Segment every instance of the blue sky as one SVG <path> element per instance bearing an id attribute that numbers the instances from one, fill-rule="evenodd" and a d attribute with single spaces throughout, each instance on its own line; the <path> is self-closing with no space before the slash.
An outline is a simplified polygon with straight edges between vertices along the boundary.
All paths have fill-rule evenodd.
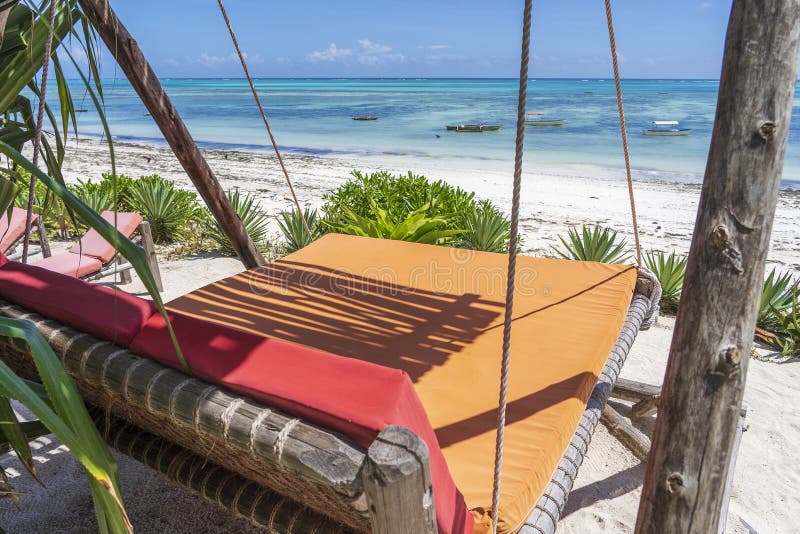
<path id="1" fill-rule="evenodd" d="M 518 74 L 522 0 L 407 0 L 401 1 L 227 0 L 226 7 L 254 77 L 512 77 Z M 614 5 L 615 28 L 623 78 L 718 78 L 730 1 L 675 0 L 615 0 Z M 137 40 L 160 77 L 240 77 L 242 73 L 217 5 L 213 0 L 128 1 L 112 0 L 112 6 Z M 532 77 L 607 77 L 611 75 L 605 15 L 602 0 L 542 0 L 534 2 Z M 108 57 L 104 62 L 104 76 L 122 76 Z"/>

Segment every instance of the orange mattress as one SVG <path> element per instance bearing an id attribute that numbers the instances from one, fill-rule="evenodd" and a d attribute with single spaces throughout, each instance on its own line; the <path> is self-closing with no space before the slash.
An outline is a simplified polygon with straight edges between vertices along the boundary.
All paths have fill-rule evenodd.
<path id="1" fill-rule="evenodd" d="M 474 532 L 489 532 L 493 467 L 507 256 L 394 241 L 331 234 L 269 266 L 243 272 L 195 291 L 169 303 L 169 308 L 248 332 L 289 341 L 407 371 L 426 410 L 454 480 L 475 518 Z M 521 526 L 547 485 L 574 432 L 598 376 L 621 329 L 634 289 L 637 274 L 633 267 L 520 256 L 518 260 L 500 513 L 500 532 L 513 532 Z"/>

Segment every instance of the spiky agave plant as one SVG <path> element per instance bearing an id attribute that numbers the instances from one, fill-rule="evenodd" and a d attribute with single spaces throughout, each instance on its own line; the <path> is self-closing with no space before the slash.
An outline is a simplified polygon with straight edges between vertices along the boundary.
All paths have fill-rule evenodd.
<path id="1" fill-rule="evenodd" d="M 794 282 L 790 273 L 780 273 L 774 267 L 764 281 L 760 298 L 757 322 L 757 327 L 771 331 L 780 325 L 776 312 L 782 312 L 789 308 L 792 303 L 793 289 L 800 282 Z"/>
<path id="2" fill-rule="evenodd" d="M 128 189 L 128 197 L 130 205 L 150 223 L 153 235 L 153 239 L 157 242 L 170 242 L 182 240 L 189 224 L 201 216 L 202 211 L 197 201 L 197 195 L 190 191 L 177 188 L 174 183 L 157 175 L 141 177 Z"/>
<path id="3" fill-rule="evenodd" d="M 660 303 L 662 309 L 668 311 L 675 312 L 679 304 L 684 280 L 687 262 L 687 257 L 672 252 L 668 255 L 661 251 L 650 251 L 644 254 L 643 261 L 645 265 L 657 278 L 662 288 L 662 297 Z"/>
<path id="4" fill-rule="evenodd" d="M 623 264 L 632 258 L 625 238 L 619 238 L 616 231 L 607 227 L 583 225 L 580 231 L 575 228 L 570 228 L 566 239 L 559 235 L 563 248 L 552 246 L 553 251 L 559 256 L 565 259 Z"/>
<path id="5" fill-rule="evenodd" d="M 302 219 L 296 209 L 289 211 L 282 211 L 278 220 L 278 224 L 283 235 L 286 241 L 286 250 L 291 253 L 308 245 L 323 235 L 326 230 L 320 219 L 316 209 L 311 210 L 307 206 L 302 212 L 311 234 L 307 231 Z"/>
<path id="6" fill-rule="evenodd" d="M 464 233 L 456 240 L 459 247 L 474 250 L 501 253 L 507 253 L 509 249 L 510 231 L 510 223 L 506 217 L 487 202 L 482 201 L 464 215 Z"/>
<path id="7" fill-rule="evenodd" d="M 776 337 L 779 340 L 778 345 L 783 355 L 790 356 L 800 356 L 800 284 L 795 284 L 790 291 L 791 300 L 789 305 L 781 310 L 774 308 L 772 309 L 778 323 Z"/>
<path id="8" fill-rule="evenodd" d="M 242 221 L 246 231 L 255 244 L 263 251 L 266 247 L 269 225 L 269 217 L 257 201 L 256 197 L 252 193 L 243 192 L 236 188 L 225 192 L 234 210 Z M 209 236 L 217 245 L 222 252 L 227 255 L 236 255 L 235 250 L 218 222 L 213 217 L 208 220 L 207 228 L 209 232 Z"/>

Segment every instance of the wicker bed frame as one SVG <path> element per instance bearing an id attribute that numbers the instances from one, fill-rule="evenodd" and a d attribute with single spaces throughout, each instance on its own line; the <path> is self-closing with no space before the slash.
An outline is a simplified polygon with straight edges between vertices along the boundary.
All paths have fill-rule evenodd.
<path id="1" fill-rule="evenodd" d="M 211 500 L 274 532 L 296 533 L 361 532 L 401 533 L 437 531 L 432 500 L 427 447 L 415 434 L 402 427 L 385 428 L 367 451 L 344 437 L 187 375 L 4 301 L 0 300 L 0 315 L 26 319 L 34 323 L 54 349 L 91 408 L 101 432 L 114 447 Z M 635 292 L 621 331 L 595 387 L 574 436 L 545 492 L 519 532 L 553 533 L 555 529 L 605 403 L 639 329 L 648 327 L 657 315 L 660 288 L 650 273 L 640 270 Z M 38 377 L 25 342 L 0 337 L 0 353 L 4 361 L 23 376 L 34 379 Z"/>

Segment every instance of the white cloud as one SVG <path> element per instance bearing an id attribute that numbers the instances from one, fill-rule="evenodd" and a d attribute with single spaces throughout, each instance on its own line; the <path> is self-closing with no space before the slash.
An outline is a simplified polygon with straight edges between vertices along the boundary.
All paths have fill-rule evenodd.
<path id="1" fill-rule="evenodd" d="M 427 47 L 428 48 L 432 50 L 438 50 L 449 49 L 451 45 L 443 44 L 434 44 Z"/>
<path id="2" fill-rule="evenodd" d="M 198 62 L 207 66 L 215 66 L 230 63 L 239 63 L 239 58 L 236 53 L 232 53 L 223 56 L 213 55 L 204 52 L 199 55 Z M 243 52 L 243 55 L 246 61 L 250 64 L 259 64 L 264 62 L 263 58 L 257 54 L 251 57 L 247 52 Z"/>
<path id="3" fill-rule="evenodd" d="M 331 43 L 326 49 L 314 51 L 308 54 L 307 59 L 312 62 L 332 62 L 351 55 L 353 50 L 345 48 L 339 48 L 335 43 Z"/>
<path id="4" fill-rule="evenodd" d="M 368 39 L 359 39 L 357 42 L 358 47 L 354 49 L 348 48 L 340 48 L 335 43 L 331 43 L 326 49 L 313 51 L 307 55 L 308 62 L 329 62 L 353 60 L 364 65 L 380 65 L 392 62 L 404 62 L 406 58 L 402 53 L 394 52 L 392 47 L 388 45 L 374 42 Z"/>
<path id="5" fill-rule="evenodd" d="M 713 2 L 704 1 L 706 2 L 702 2 L 698 5 L 698 9 L 703 10 L 710 8 L 714 6 Z"/>
<path id="6" fill-rule="evenodd" d="M 393 49 L 390 46 L 373 42 L 367 39 L 361 39 L 357 41 L 360 46 L 363 53 L 370 54 L 381 54 L 389 52 Z"/>
<path id="7" fill-rule="evenodd" d="M 367 65 L 378 65 L 393 62 L 405 62 L 405 55 L 398 53 L 392 54 L 384 54 L 380 55 L 368 54 L 363 54 L 358 56 L 358 62 Z"/>
<path id="8" fill-rule="evenodd" d="M 618 61 L 620 64 L 625 63 L 629 60 L 627 58 L 623 53 L 619 52 L 618 51 L 617 58 L 618 56 Z"/>
<path id="9" fill-rule="evenodd" d="M 280 57 L 275 57 L 273 61 L 278 64 L 292 64 L 293 60 L 292 59 L 287 57 L 279 56 Z"/>
<path id="10" fill-rule="evenodd" d="M 172 58 L 163 58 L 161 62 L 162 64 L 170 66 L 177 66 L 180 64 L 179 63 L 176 59 Z"/>

